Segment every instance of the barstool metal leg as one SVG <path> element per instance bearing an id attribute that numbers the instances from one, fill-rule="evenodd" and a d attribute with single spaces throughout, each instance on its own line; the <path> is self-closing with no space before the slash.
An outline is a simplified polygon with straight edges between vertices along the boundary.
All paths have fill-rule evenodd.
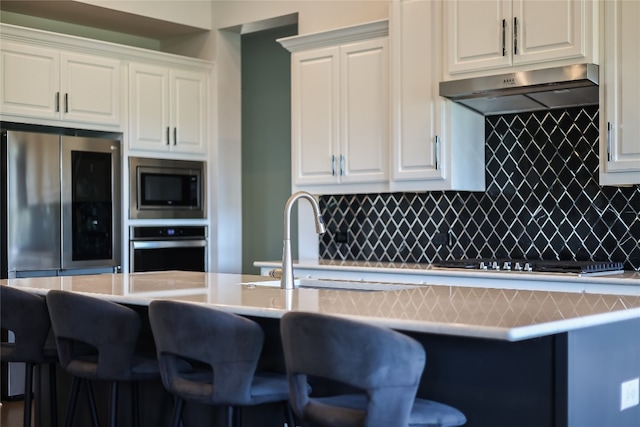
<path id="1" fill-rule="evenodd" d="M 119 383 L 116 381 L 111 381 L 111 394 L 110 413 L 109 417 L 110 423 L 110 427 L 116 427 L 117 421 L 117 417 L 118 395 L 118 391 Z"/>
<path id="2" fill-rule="evenodd" d="M 32 391 L 34 363 L 25 363 L 25 383 L 24 404 L 23 423 L 24 427 L 31 427 L 32 401 Z"/>
<path id="3" fill-rule="evenodd" d="M 75 410 L 79 393 L 80 383 L 80 378 L 74 377 L 72 381 L 72 385 L 68 402 L 67 407 L 65 427 L 70 427 L 73 425 L 73 421 L 75 414 Z"/>
<path id="4" fill-rule="evenodd" d="M 176 396 L 173 409 L 171 426 L 174 427 L 180 427 L 181 425 L 181 421 L 184 402 L 185 401 L 181 398 Z"/>
<path id="5" fill-rule="evenodd" d="M 87 393 L 89 401 L 91 415 L 94 427 L 99 427 L 99 423 L 97 414 L 97 410 L 94 396 L 93 392 L 93 388 L 89 380 L 81 380 L 85 385 L 86 390 L 87 388 Z"/>
<path id="6" fill-rule="evenodd" d="M 131 399 L 133 422 L 134 427 L 140 427 L 139 394 L 139 385 L 137 381 L 133 381 L 131 384 L 131 393 L 132 399 Z"/>
<path id="7" fill-rule="evenodd" d="M 57 367 L 55 363 L 49 363 L 49 390 L 51 410 L 51 427 L 58 427 L 57 399 L 57 386 L 56 369 Z"/>
<path id="8" fill-rule="evenodd" d="M 292 410 L 290 403 L 288 401 L 284 401 L 286 402 L 283 402 L 284 408 L 284 413 L 287 425 L 287 427 L 296 427 L 295 419 Z"/>

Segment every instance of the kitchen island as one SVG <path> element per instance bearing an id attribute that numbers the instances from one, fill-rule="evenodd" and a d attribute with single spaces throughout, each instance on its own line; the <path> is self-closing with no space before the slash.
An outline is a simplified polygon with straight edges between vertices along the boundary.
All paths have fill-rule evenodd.
<path id="1" fill-rule="evenodd" d="M 290 310 L 319 312 L 350 317 L 400 330 L 419 340 L 427 350 L 427 364 L 418 395 L 448 403 L 461 409 L 468 417 L 468 426 L 570 426 L 575 427 L 640 426 L 640 406 L 623 407 L 629 403 L 622 396 L 621 384 L 639 378 L 640 369 L 640 296 L 588 293 L 441 285 L 387 286 L 381 291 L 348 290 L 335 288 L 282 290 L 276 287 L 261 286 L 269 277 L 193 272 L 146 273 L 1 280 L 0 284 L 24 288 L 43 295 L 52 288 L 87 293 L 135 307 L 143 313 L 151 299 L 171 299 L 206 304 L 253 318 L 262 324 L 267 335 L 265 350 L 266 364 L 281 370 L 278 329 L 280 316 Z"/>

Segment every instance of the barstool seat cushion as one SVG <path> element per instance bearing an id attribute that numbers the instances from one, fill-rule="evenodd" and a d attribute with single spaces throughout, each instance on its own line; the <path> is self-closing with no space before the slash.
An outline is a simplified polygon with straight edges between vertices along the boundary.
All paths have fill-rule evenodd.
<path id="1" fill-rule="evenodd" d="M 367 397 L 363 394 L 351 394 L 326 397 L 311 398 L 305 410 L 305 414 L 309 414 L 313 418 L 320 416 L 326 416 L 333 412 L 336 416 L 331 421 L 331 425 L 338 427 L 352 427 L 361 426 L 365 417 L 365 412 L 367 405 Z M 451 406 L 431 400 L 416 398 L 409 419 L 409 426 L 430 426 L 451 427 L 463 425 L 467 419 L 462 412 Z"/>

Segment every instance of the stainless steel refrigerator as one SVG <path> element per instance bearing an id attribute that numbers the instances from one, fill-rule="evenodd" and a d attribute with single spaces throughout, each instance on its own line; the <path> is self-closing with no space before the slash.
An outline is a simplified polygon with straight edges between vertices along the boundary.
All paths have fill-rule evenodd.
<path id="1" fill-rule="evenodd" d="M 21 129 L 6 130 L 6 126 L 1 132 L 0 158 L 1 162 L 0 185 L 0 278 L 11 278 L 102 273 L 117 271 L 121 263 L 121 228 L 120 143 L 119 134 L 101 134 L 85 131 L 44 128 L 37 131 Z M 23 387 L 20 381 L 14 381 L 10 372 L 21 368 L 3 365 L 2 393 L 6 398 L 21 394 Z"/>

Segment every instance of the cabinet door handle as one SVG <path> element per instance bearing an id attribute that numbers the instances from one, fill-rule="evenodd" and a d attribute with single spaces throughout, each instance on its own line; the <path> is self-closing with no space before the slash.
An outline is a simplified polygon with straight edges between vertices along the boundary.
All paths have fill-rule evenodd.
<path id="1" fill-rule="evenodd" d="M 437 134 L 435 137 L 434 147 L 435 163 L 435 169 L 438 170 L 439 166 L 439 138 Z"/>
<path id="2" fill-rule="evenodd" d="M 506 19 L 503 19 L 502 22 L 502 56 L 504 57 L 506 54 Z"/>
<path id="3" fill-rule="evenodd" d="M 607 122 L 607 144 L 606 148 L 607 152 L 607 161 L 611 161 L 611 122 Z"/>
<path id="4" fill-rule="evenodd" d="M 335 155 L 332 155 L 331 158 L 331 164 L 332 172 L 332 176 L 335 176 L 336 174 L 336 160 Z"/>
<path id="5" fill-rule="evenodd" d="M 177 127 L 174 127 L 174 133 L 173 131 L 174 141 L 174 145 L 177 145 Z"/>
<path id="6" fill-rule="evenodd" d="M 514 47 L 514 55 L 517 55 L 518 53 L 518 32 L 517 30 L 518 26 L 517 17 L 514 17 L 513 39 Z"/>
<path id="7" fill-rule="evenodd" d="M 60 92 L 56 92 L 55 99 L 55 112 L 60 112 Z"/>
<path id="8" fill-rule="evenodd" d="M 341 154 L 340 157 L 340 176 L 343 176 L 344 174 L 344 155 Z"/>
<path id="9" fill-rule="evenodd" d="M 64 100 L 64 112 L 67 113 L 69 112 L 69 97 L 68 93 L 65 93 Z"/>
<path id="10" fill-rule="evenodd" d="M 170 145 L 170 127 L 167 127 L 166 130 L 166 145 Z"/>

